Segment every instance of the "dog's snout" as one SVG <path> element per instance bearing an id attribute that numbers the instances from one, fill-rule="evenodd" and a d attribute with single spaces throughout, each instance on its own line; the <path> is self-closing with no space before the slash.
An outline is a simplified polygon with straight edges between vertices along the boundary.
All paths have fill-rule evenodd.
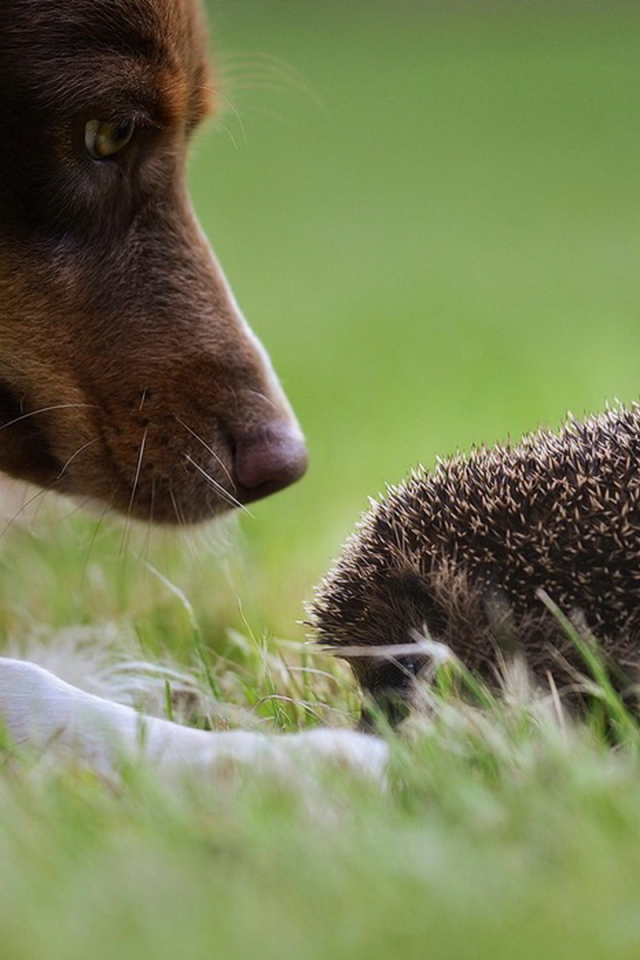
<path id="1" fill-rule="evenodd" d="M 235 456 L 235 476 L 238 486 L 242 492 L 241 498 L 243 502 L 251 502 L 283 489 L 301 478 L 306 471 L 308 460 L 307 449 L 302 435 L 297 426 L 289 423 L 278 423 L 258 431 L 242 435 L 236 439 Z"/>

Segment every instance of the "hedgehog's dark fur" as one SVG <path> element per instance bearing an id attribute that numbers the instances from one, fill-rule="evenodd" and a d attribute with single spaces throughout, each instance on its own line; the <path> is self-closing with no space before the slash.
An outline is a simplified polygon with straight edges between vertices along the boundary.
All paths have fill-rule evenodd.
<path id="1" fill-rule="evenodd" d="M 597 637 L 605 657 L 615 666 L 620 688 L 637 681 L 640 658 L 640 406 L 634 405 L 580 421 L 568 420 L 557 436 L 544 430 L 524 439 L 519 445 L 476 450 L 467 459 L 460 456 L 441 462 L 433 474 L 420 470 L 372 508 L 345 547 L 342 558 L 319 586 L 311 612 L 318 639 L 336 649 L 350 647 L 407 644 L 426 633 L 448 645 L 465 665 L 491 681 L 506 646 L 521 649 L 532 672 L 542 680 L 549 671 L 561 683 L 586 667 L 570 638 L 542 602 L 538 591 L 541 587 L 562 611 Z M 381 704 L 389 703 L 389 693 L 406 691 L 410 675 L 424 662 L 415 657 L 398 661 L 361 657 L 349 659 L 364 689 Z"/>

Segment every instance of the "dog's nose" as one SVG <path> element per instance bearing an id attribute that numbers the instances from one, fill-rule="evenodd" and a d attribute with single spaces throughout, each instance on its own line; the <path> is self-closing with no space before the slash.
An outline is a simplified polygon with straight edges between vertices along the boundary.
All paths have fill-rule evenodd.
<path id="1" fill-rule="evenodd" d="M 307 449 L 298 427 L 285 423 L 273 426 L 242 436 L 236 440 L 235 461 L 235 477 L 239 487 L 240 499 L 245 503 L 254 501 L 276 492 L 298 480 L 306 471 L 308 460 Z"/>

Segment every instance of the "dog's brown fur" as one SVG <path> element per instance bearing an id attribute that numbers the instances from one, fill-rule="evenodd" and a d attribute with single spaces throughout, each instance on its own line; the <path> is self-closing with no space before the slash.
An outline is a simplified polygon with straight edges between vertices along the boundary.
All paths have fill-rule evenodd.
<path id="1" fill-rule="evenodd" d="M 97 499 L 139 518 L 161 522 L 195 521 L 218 513 L 235 500 L 245 502 L 288 484 L 304 471 L 306 458 L 298 427 L 263 350 L 246 325 L 193 214 L 184 185 L 185 152 L 191 134 L 215 102 L 200 11 L 194 0 L 5 0 L 0 7 L 0 437 L 0 471 L 58 490 Z M 85 125 L 90 121 L 135 121 L 135 136 L 121 152 L 102 161 L 91 158 L 84 144 Z"/>

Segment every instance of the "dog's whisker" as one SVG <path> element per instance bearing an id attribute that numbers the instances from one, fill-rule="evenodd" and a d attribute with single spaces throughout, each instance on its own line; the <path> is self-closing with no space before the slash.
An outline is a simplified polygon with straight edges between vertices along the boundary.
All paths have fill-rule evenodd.
<path id="1" fill-rule="evenodd" d="M 151 483 L 150 509 L 149 512 L 149 523 L 152 524 L 154 519 L 155 500 L 156 492 L 156 480 L 153 476 Z"/>
<path id="2" fill-rule="evenodd" d="M 237 141 L 228 125 L 224 124 L 219 117 L 216 120 L 216 126 L 226 134 L 231 142 L 235 150 L 238 151 L 238 145 Z"/>
<path id="3" fill-rule="evenodd" d="M 69 510 L 64 513 L 60 521 L 63 522 L 69 519 L 79 513 L 82 513 L 85 509 L 88 503 L 90 503 L 92 498 L 89 495 L 81 500 L 72 500 Z"/>
<path id="4" fill-rule="evenodd" d="M 268 405 L 272 407 L 276 410 L 278 409 L 276 402 L 265 394 L 263 392 L 252 389 L 250 389 L 246 392 L 252 395 L 263 401 Z"/>
<path id="5" fill-rule="evenodd" d="M 148 432 L 148 428 L 145 428 L 141 439 L 138 457 L 134 476 L 132 484 L 132 490 L 128 513 L 130 516 L 134 501 L 139 487 L 139 483 Z"/>
<path id="6" fill-rule="evenodd" d="M 156 487 L 155 479 L 153 477 L 151 484 L 150 504 L 145 533 L 141 547 L 138 556 L 138 561 L 145 562 L 148 558 L 150 546 L 151 529 L 154 519 L 154 514 Z"/>
<path id="7" fill-rule="evenodd" d="M 148 428 L 145 428 L 141 439 L 139 451 L 131 489 L 131 494 L 126 515 L 126 519 L 120 550 L 123 551 L 127 545 L 131 528 L 131 519 L 136 496 L 138 491 L 140 477 L 146 444 Z"/>
<path id="8" fill-rule="evenodd" d="M 84 584 L 89 563 L 97 538 L 105 519 L 106 515 L 112 510 L 112 504 L 106 504 L 97 522 L 91 538 L 90 542 L 86 551 L 81 574 L 81 584 Z"/>
<path id="9" fill-rule="evenodd" d="M 187 430 L 194 439 L 198 441 L 217 462 L 225 474 L 233 488 L 236 489 L 236 485 L 231 473 L 221 458 L 212 447 L 205 442 L 204 439 L 183 421 L 178 417 L 176 417 L 177 422 L 185 429 Z"/>
<path id="10" fill-rule="evenodd" d="M 90 409 L 90 408 L 97 409 L 97 405 L 93 404 L 79 403 L 65 403 L 61 404 L 52 405 L 22 414 L 0 425 L 0 431 L 33 417 L 50 412 L 65 409 L 81 408 Z"/>
<path id="11" fill-rule="evenodd" d="M 186 525 L 183 512 L 176 498 L 172 487 L 169 487 L 169 494 L 178 524 L 184 527 Z"/>
<path id="12" fill-rule="evenodd" d="M 280 95 L 290 95 L 295 93 L 312 102 L 322 110 L 326 110 L 326 104 L 316 89 L 306 81 L 303 75 L 293 66 L 280 58 L 266 54 L 249 52 L 245 54 L 229 55 L 224 56 L 219 72 L 232 92 L 241 89 L 259 89 L 272 91 Z"/>
<path id="13" fill-rule="evenodd" d="M 57 479 L 61 479 L 73 461 L 85 450 L 94 444 L 100 441 L 101 437 L 95 437 L 84 444 L 75 451 L 67 460 L 61 468 Z"/>
<path id="14" fill-rule="evenodd" d="M 216 492 L 220 497 L 235 507 L 242 507 L 242 504 L 218 481 L 213 477 L 192 457 L 188 454 L 185 454 L 185 461 L 197 469 L 200 474 L 204 477 L 207 482 Z"/>
<path id="15" fill-rule="evenodd" d="M 220 497 L 231 505 L 239 509 L 253 519 L 253 515 L 241 502 L 228 491 L 191 457 L 187 453 L 186 458 L 187 462 L 197 469 Z"/>
<path id="16" fill-rule="evenodd" d="M 55 478 L 48 486 L 38 490 L 21 505 L 18 509 L 5 524 L 0 531 L 0 539 L 2 539 L 15 522 L 18 520 L 22 513 L 26 510 L 35 502 L 44 498 L 45 494 L 55 487 L 59 478 Z"/>
<path id="17" fill-rule="evenodd" d="M 233 116 L 237 122 L 242 136 L 243 143 L 246 145 L 248 143 L 245 125 L 238 109 L 232 101 L 219 92 L 216 93 L 217 98 L 229 111 Z M 223 129 L 227 128 L 218 121 L 218 125 Z"/>
<path id="18" fill-rule="evenodd" d="M 119 557 L 126 556 L 126 551 L 128 546 L 132 524 L 130 515 L 127 515 L 124 521 L 122 533 L 120 541 L 119 552 L 118 550 Z"/>

